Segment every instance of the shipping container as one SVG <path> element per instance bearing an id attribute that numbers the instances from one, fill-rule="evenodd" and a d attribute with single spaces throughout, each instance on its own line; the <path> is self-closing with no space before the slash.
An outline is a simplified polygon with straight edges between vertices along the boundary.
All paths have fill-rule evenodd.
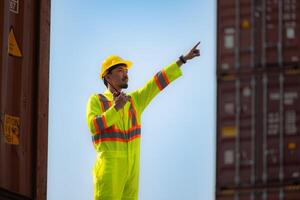
<path id="1" fill-rule="evenodd" d="M 216 120 L 217 124 L 216 143 L 216 199 L 260 199 L 267 200 L 299 199 L 300 191 L 284 191 L 281 187 L 280 191 L 269 190 L 273 186 L 296 185 L 300 183 L 300 37 L 300 1 L 294 0 L 228 0 L 224 1 L 218 0 L 217 5 L 217 64 L 216 68 L 217 84 L 217 113 Z M 250 193 L 245 192 L 245 188 L 254 189 Z M 258 188 L 266 188 L 263 192 Z M 219 191 L 227 191 L 226 195 Z"/>
<path id="2" fill-rule="evenodd" d="M 276 183 L 293 184 L 300 183 L 300 75 L 299 71 L 284 70 L 280 73 L 247 74 L 243 76 L 234 76 L 230 79 L 225 79 L 219 78 L 217 89 L 218 94 L 217 107 L 217 159 L 216 184 L 217 188 L 246 187 Z"/>
<path id="3" fill-rule="evenodd" d="M 50 0 L 28 0 L 24 1 L 18 0 L 0 0 L 0 37 L 1 41 L 0 52 L 0 91 L 1 95 L 0 104 L 1 120 L 0 135 L 0 199 L 6 200 L 17 199 L 35 199 L 42 200 L 46 199 L 47 179 L 47 151 L 48 129 L 48 93 L 49 71 L 50 7 Z"/>
<path id="4" fill-rule="evenodd" d="M 253 188 L 238 190 L 239 189 L 233 190 L 228 190 L 220 191 L 216 196 L 216 200 L 299 200 L 300 185 L 299 187 L 299 185 L 293 186 L 295 185 L 286 185 L 286 186 L 263 188 Z"/>
<path id="5" fill-rule="evenodd" d="M 260 1 L 256 0 L 219 0 L 217 3 L 217 9 L 218 13 L 217 18 L 217 74 L 222 75 L 243 72 L 251 72 L 256 69 L 266 68 L 300 67 L 300 14 L 300 1 L 294 0 L 264 0 Z"/>

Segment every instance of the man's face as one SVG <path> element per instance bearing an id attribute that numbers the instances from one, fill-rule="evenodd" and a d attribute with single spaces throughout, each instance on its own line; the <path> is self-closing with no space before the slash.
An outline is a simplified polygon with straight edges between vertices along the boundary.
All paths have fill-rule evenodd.
<path id="1" fill-rule="evenodd" d="M 128 87 L 128 71 L 126 67 L 126 65 L 121 65 L 111 71 L 111 73 L 107 74 L 106 77 L 109 82 L 109 83 L 113 84 L 113 86 L 125 89 Z"/>

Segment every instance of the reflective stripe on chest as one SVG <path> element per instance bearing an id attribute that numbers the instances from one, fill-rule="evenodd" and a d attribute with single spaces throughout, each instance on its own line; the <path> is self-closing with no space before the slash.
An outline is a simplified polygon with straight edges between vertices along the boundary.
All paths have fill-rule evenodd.
<path id="1" fill-rule="evenodd" d="M 104 115 L 98 116 L 94 119 L 94 124 L 96 128 L 96 134 L 92 136 L 93 143 L 96 144 L 103 141 L 111 141 L 128 142 L 136 138 L 140 137 L 141 131 L 141 129 L 137 121 L 137 116 L 135 108 L 132 99 L 130 99 L 130 107 L 128 111 L 128 115 L 130 119 L 131 123 L 131 127 L 127 130 L 121 130 L 119 129 L 114 125 L 107 127 L 106 122 Z M 100 103 L 102 112 L 104 112 L 109 109 L 112 105 L 112 102 L 107 99 L 104 95 L 100 94 L 98 96 Z"/>

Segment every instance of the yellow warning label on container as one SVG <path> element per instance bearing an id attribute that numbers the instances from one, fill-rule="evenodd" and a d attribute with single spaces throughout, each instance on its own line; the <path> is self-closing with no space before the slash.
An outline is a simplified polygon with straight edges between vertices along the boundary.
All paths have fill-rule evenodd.
<path id="1" fill-rule="evenodd" d="M 291 150 L 295 150 L 296 148 L 296 143 L 292 142 L 288 143 L 288 149 Z"/>
<path id="2" fill-rule="evenodd" d="M 300 190 L 300 185 L 298 184 L 294 184 L 296 185 L 289 185 L 285 187 L 285 189 L 291 191 Z"/>
<path id="3" fill-rule="evenodd" d="M 223 127 L 222 130 L 222 137 L 225 138 L 235 137 L 237 133 L 236 129 L 237 128 L 233 126 L 229 126 L 227 127 Z"/>
<path id="4" fill-rule="evenodd" d="M 289 69 L 291 70 L 287 70 L 286 73 L 288 75 L 296 75 L 300 74 L 300 70 L 298 69 Z"/>
<path id="5" fill-rule="evenodd" d="M 222 190 L 221 193 L 224 195 L 231 195 L 235 193 L 235 190 L 231 189 L 224 189 L 226 190 Z"/>
<path id="6" fill-rule="evenodd" d="M 247 20 L 243 20 L 242 23 L 242 28 L 245 29 L 249 29 L 250 27 L 250 22 Z"/>
<path id="7" fill-rule="evenodd" d="M 225 75 L 221 77 L 223 78 L 222 79 L 225 81 L 230 81 L 235 80 L 235 75 Z"/>
<path id="8" fill-rule="evenodd" d="M 9 55 L 15 56 L 18 57 L 22 57 L 22 53 L 21 52 L 18 44 L 16 40 L 13 28 L 11 28 L 9 33 L 8 40 L 8 51 Z"/>
<path id="9" fill-rule="evenodd" d="M 4 125 L 4 130 L 5 142 L 9 144 L 19 145 L 20 131 L 20 118 L 18 117 L 13 116 L 5 114 Z"/>

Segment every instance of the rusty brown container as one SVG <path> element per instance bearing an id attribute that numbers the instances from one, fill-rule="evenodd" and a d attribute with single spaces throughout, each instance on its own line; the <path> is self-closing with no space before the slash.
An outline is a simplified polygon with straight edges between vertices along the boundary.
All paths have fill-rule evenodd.
<path id="1" fill-rule="evenodd" d="M 253 188 L 241 190 L 237 189 L 231 190 L 225 190 L 221 192 L 219 192 L 216 196 L 216 200 L 238 200 L 236 199 L 243 200 L 298 200 L 299 198 L 300 186 L 298 185 L 287 185 L 285 186 L 274 187 L 260 188 Z"/>
<path id="2" fill-rule="evenodd" d="M 261 1 L 255 0 L 217 0 L 217 7 L 217 74 L 222 75 L 243 72 L 250 72 L 257 68 L 276 68 L 300 66 L 300 6 L 300 2 L 296 0 L 265 0 Z"/>
<path id="3" fill-rule="evenodd" d="M 248 74 L 228 77 L 219 77 L 217 91 L 218 91 L 217 106 L 217 158 L 216 185 L 217 189 L 241 187 L 255 187 L 261 185 L 278 184 L 295 184 L 300 183 L 300 75 L 299 70 L 284 70 L 279 73 Z"/>
<path id="4" fill-rule="evenodd" d="M 229 0 L 223 1 L 217 0 L 217 65 L 216 69 L 217 81 L 217 114 L 216 189 L 216 199 L 249 199 L 253 200 L 258 199 L 268 200 L 279 199 L 299 199 L 300 191 L 286 191 L 282 188 L 279 192 L 269 189 L 273 187 L 285 187 L 289 185 L 295 186 L 300 183 L 300 36 L 300 2 L 295 0 Z M 254 190 L 249 193 L 244 190 Z M 264 191 L 258 190 L 265 187 Z"/>
<path id="5" fill-rule="evenodd" d="M 50 0 L 45 0 L 41 1 L 35 0 L 6 0 L 0 2 L 0 26 L 1 30 L 0 35 L 1 42 L 0 51 L 0 91 L 1 95 L 0 104 L 1 117 L 0 154 L 0 199 L 36 199 L 41 200 L 46 199 L 47 179 L 47 150 L 48 128 L 48 93 L 49 71 L 50 7 Z"/>

